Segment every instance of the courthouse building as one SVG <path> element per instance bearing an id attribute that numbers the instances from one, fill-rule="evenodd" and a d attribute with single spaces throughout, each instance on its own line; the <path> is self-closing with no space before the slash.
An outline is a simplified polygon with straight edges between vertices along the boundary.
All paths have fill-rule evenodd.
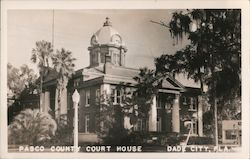
<path id="1" fill-rule="evenodd" d="M 79 110 L 78 119 L 79 117 L 79 140 L 83 141 L 96 140 L 97 136 L 96 133 L 97 127 L 96 120 L 96 116 L 100 110 L 100 106 L 96 104 L 96 100 L 103 94 L 109 94 L 112 98 L 112 102 L 117 103 L 122 103 L 122 92 L 115 87 L 122 83 L 130 83 L 132 89 L 136 84 L 136 82 L 133 78 L 138 75 L 139 71 L 138 69 L 130 68 L 126 66 L 126 54 L 129 54 L 129 50 L 126 46 L 123 38 L 113 27 L 108 18 L 107 18 L 103 25 L 90 39 L 90 45 L 88 49 L 90 64 L 88 67 L 76 71 L 73 77 L 69 81 L 67 89 L 64 89 L 62 93 L 61 108 L 58 108 L 57 100 L 56 81 L 56 74 L 51 73 L 51 75 L 47 76 L 44 83 L 44 91 L 41 97 L 42 109 L 43 111 L 58 110 L 55 116 L 59 114 L 68 114 L 73 115 L 71 110 L 73 106 L 72 97 L 71 97 L 75 89 L 77 89 L 80 95 Z M 149 114 L 149 119 L 145 121 L 139 119 L 136 126 L 130 128 L 136 131 L 140 131 L 144 129 L 151 132 L 158 132 L 165 133 L 174 132 L 188 134 L 190 129 L 191 135 L 203 136 L 202 105 L 200 95 L 201 94 L 200 89 L 185 86 L 171 76 L 166 76 L 159 91 L 158 95 L 154 97 Z"/>

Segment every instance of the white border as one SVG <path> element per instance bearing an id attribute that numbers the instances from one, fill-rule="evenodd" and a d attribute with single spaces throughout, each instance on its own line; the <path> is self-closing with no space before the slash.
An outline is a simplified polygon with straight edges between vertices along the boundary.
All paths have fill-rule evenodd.
<path id="1" fill-rule="evenodd" d="M 1 149 L 0 158 L 139 158 L 146 158 L 144 159 L 153 158 L 202 158 L 223 158 L 234 159 L 239 158 L 244 159 L 249 158 L 249 106 L 250 102 L 249 99 L 250 95 L 249 82 L 249 62 L 250 58 L 249 53 L 249 2 L 247 1 L 180 1 L 182 0 L 174 1 L 148 1 L 150 0 L 142 1 L 107 1 L 103 0 L 97 1 L 58 1 L 60 0 L 52 1 L 38 1 L 40 0 L 32 1 L 22 1 L 1 1 L 1 58 L 0 87 L 1 103 L 0 110 L 1 120 L 0 118 L 1 126 L 1 145 Z M 12 9 L 185 9 L 187 8 L 205 8 L 209 9 L 234 8 L 238 8 L 242 9 L 242 109 L 242 152 L 240 153 L 77 153 L 79 154 L 71 153 L 7 153 L 7 121 L 6 123 L 7 116 L 7 63 L 7 10 Z"/>

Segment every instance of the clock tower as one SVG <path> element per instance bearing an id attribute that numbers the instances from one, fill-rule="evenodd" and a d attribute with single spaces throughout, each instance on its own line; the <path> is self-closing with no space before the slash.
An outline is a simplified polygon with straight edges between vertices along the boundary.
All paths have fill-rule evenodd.
<path id="1" fill-rule="evenodd" d="M 123 40 L 120 34 L 112 27 L 112 23 L 110 21 L 108 17 L 107 17 L 105 22 L 104 23 L 102 28 L 100 28 L 96 33 L 95 32 L 91 38 L 90 47 L 88 47 L 89 52 L 90 56 L 90 67 L 95 67 L 103 65 L 107 63 L 109 63 L 115 66 L 125 66 L 125 55 L 127 51 L 127 49 L 124 44 Z"/>

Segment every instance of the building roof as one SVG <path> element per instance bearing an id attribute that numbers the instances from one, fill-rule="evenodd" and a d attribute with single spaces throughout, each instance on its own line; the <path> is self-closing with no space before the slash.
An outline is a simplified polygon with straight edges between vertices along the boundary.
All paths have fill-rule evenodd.
<path id="1" fill-rule="evenodd" d="M 100 79 L 101 78 L 103 83 L 118 84 L 122 83 L 126 84 L 130 84 L 132 86 L 138 83 L 134 80 L 134 77 L 138 76 L 139 72 L 140 72 L 139 69 L 135 69 L 126 67 L 117 66 L 110 64 L 105 64 L 107 65 L 102 65 L 95 67 L 89 67 L 85 68 L 82 70 L 83 80 L 85 82 L 91 82 L 91 80 L 96 81 L 94 80 L 98 78 Z M 169 76 L 166 76 L 165 80 L 162 83 L 162 89 L 181 90 L 185 89 L 184 88 L 184 86 L 175 79 Z M 79 73 L 78 76 L 80 75 Z"/>
<path id="2" fill-rule="evenodd" d="M 104 65 L 100 65 L 96 67 L 88 67 L 75 71 L 74 75 L 73 75 L 72 79 L 76 79 L 80 77 L 81 77 L 82 81 L 87 85 L 84 86 L 90 86 L 93 84 L 100 83 L 119 84 L 124 83 L 122 84 L 127 84 L 131 86 L 135 86 L 137 83 L 134 79 L 134 77 L 138 76 L 139 72 L 140 72 L 139 69 L 135 69 L 126 67 L 116 66 L 111 64 L 108 64 Z M 197 88 L 191 87 L 185 87 L 187 86 L 181 84 L 178 80 L 175 79 L 170 76 L 166 76 L 165 80 L 162 83 L 162 85 L 160 91 L 163 92 L 173 91 L 196 92 L 199 94 L 201 90 L 197 90 Z M 57 84 L 56 83 L 57 73 L 55 70 L 50 68 L 47 75 L 44 80 L 44 86 L 48 86 Z"/>
<path id="3" fill-rule="evenodd" d="M 138 75 L 139 71 L 138 69 L 129 68 L 127 67 L 117 66 L 107 63 L 109 64 L 98 65 L 100 66 L 94 67 L 88 67 L 83 69 L 82 72 L 83 77 L 83 81 L 87 81 L 98 77 L 113 78 L 113 79 L 116 78 L 122 80 L 122 79 L 126 80 L 122 82 L 124 82 L 128 81 L 129 82 L 135 83 L 135 81 L 133 78 Z M 79 73 L 78 76 L 80 75 Z"/>

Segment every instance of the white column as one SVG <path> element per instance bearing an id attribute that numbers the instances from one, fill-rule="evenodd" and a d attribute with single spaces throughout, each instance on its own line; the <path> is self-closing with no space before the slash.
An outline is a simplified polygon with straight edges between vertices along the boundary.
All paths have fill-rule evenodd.
<path id="1" fill-rule="evenodd" d="M 126 116 L 124 118 L 124 128 L 128 130 L 129 130 L 134 126 L 130 124 L 130 117 Z"/>
<path id="2" fill-rule="evenodd" d="M 55 96 L 55 118 L 58 119 L 60 112 L 59 111 L 58 98 L 58 90 L 56 87 Z"/>
<path id="3" fill-rule="evenodd" d="M 198 96 L 198 134 L 199 136 L 203 136 L 203 118 L 202 117 L 203 113 L 202 100 L 202 96 Z"/>
<path id="4" fill-rule="evenodd" d="M 106 93 L 106 94 L 110 95 L 111 93 L 111 89 L 110 84 L 102 84 L 101 87 L 101 93 L 102 95 L 105 91 Z"/>
<path id="5" fill-rule="evenodd" d="M 177 94 L 176 93 L 175 98 L 173 102 L 172 115 L 172 132 L 176 132 L 179 133 L 180 131 L 180 116 L 179 111 L 180 107 L 179 102 L 179 94 Z"/>
<path id="6" fill-rule="evenodd" d="M 63 115 L 67 114 L 67 88 L 64 88 L 61 92 L 61 98 L 60 96 L 61 100 L 61 103 L 60 114 Z"/>
<path id="7" fill-rule="evenodd" d="M 40 111 L 43 112 L 44 112 L 44 93 L 41 93 L 40 96 Z"/>
<path id="8" fill-rule="evenodd" d="M 111 94 L 111 89 L 110 84 L 102 84 L 100 89 L 101 97 L 104 98 L 104 101 L 106 104 L 107 100 L 107 96 L 108 98 Z"/>
<path id="9" fill-rule="evenodd" d="M 46 90 L 44 94 L 44 112 L 47 113 L 48 113 L 48 112 L 50 108 L 50 92 Z"/>
<path id="10" fill-rule="evenodd" d="M 156 96 L 154 96 L 153 99 L 151 107 L 149 114 L 149 130 L 150 132 L 154 132 L 157 131 L 157 113 L 156 100 Z"/>

